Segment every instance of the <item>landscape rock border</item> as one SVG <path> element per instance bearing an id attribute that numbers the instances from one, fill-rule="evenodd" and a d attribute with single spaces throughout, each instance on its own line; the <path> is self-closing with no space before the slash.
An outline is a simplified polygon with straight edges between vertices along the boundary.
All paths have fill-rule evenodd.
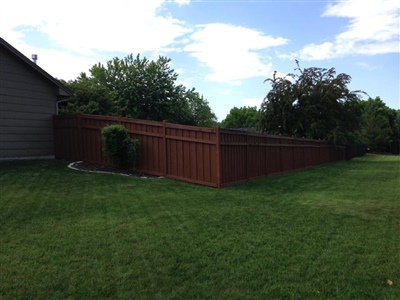
<path id="1" fill-rule="evenodd" d="M 127 176 L 140 178 L 144 179 L 157 178 L 164 178 L 159 176 L 147 174 L 137 170 L 132 169 L 122 170 L 111 166 L 94 164 L 81 161 L 76 161 L 76 162 L 69 163 L 68 168 L 79 171 L 82 171 L 94 173 L 98 173 L 111 174 Z"/>

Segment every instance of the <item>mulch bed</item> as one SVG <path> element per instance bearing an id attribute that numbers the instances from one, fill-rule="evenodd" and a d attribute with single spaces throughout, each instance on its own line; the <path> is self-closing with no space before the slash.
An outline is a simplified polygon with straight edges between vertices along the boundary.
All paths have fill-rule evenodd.
<path id="1" fill-rule="evenodd" d="M 79 161 L 80 162 L 75 162 L 70 164 L 69 166 L 70 168 L 79 170 L 84 171 L 92 172 L 105 173 L 109 173 L 122 175 L 135 177 L 146 178 L 161 178 L 158 176 L 152 175 L 144 173 L 140 171 L 133 169 L 125 169 L 127 170 L 118 169 L 112 166 L 101 165 L 90 163 Z"/>

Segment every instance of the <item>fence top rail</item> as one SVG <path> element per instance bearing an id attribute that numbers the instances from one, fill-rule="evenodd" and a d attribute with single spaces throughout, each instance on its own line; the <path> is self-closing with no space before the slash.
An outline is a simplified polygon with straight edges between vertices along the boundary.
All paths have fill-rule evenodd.
<path id="1" fill-rule="evenodd" d="M 165 122 L 138 119 L 113 116 L 95 115 L 78 113 L 76 114 L 60 115 L 56 115 L 54 119 L 73 119 L 77 118 L 86 119 L 94 119 L 98 120 L 111 121 L 121 123 L 131 123 L 136 124 L 149 125 L 158 127 L 162 127 L 164 126 L 168 128 L 179 129 L 194 130 L 199 132 L 216 133 L 216 127 L 212 128 L 186 125 L 177 124 Z"/>
<path id="2" fill-rule="evenodd" d="M 279 135 L 275 135 L 256 132 L 240 130 L 236 129 L 222 129 L 221 127 L 220 132 L 222 134 L 226 134 L 239 135 L 253 137 L 270 138 L 286 140 L 307 141 L 311 142 L 328 143 L 328 141 L 324 140 L 316 140 L 316 139 L 292 137 Z"/>
<path id="3" fill-rule="evenodd" d="M 57 119 L 71 119 L 76 118 L 87 119 L 91 119 L 102 120 L 120 122 L 127 122 L 143 124 L 156 125 L 162 126 L 162 122 L 153 121 L 137 119 L 114 116 L 110 116 L 98 115 L 87 114 L 77 113 L 78 114 L 57 115 L 54 117 Z"/>
<path id="4" fill-rule="evenodd" d="M 205 132 L 212 133 L 216 133 L 216 127 L 211 128 L 207 127 L 201 127 L 197 126 L 185 125 L 170 123 L 165 123 L 167 128 L 182 129 L 193 130 L 199 132 Z"/>

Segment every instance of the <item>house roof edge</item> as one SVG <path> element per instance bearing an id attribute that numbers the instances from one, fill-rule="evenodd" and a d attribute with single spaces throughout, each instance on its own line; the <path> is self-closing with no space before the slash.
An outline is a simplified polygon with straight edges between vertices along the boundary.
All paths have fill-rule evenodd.
<path id="1" fill-rule="evenodd" d="M 2 45 L 23 61 L 28 65 L 47 79 L 57 86 L 62 90 L 69 96 L 72 97 L 75 93 L 67 87 L 58 80 L 44 70 L 39 66 L 29 59 L 23 54 L 18 50 L 6 41 L 1 37 L 0 38 L 0 45 Z"/>

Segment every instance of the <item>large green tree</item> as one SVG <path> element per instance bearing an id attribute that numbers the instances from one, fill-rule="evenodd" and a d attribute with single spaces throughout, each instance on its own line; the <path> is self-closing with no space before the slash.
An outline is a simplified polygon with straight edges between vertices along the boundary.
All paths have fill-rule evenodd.
<path id="1" fill-rule="evenodd" d="M 110 115 L 112 116 L 121 114 L 121 109 L 118 105 L 116 94 L 115 92 L 110 90 L 105 86 L 96 83 L 93 79 L 88 77 L 85 73 L 81 73 L 77 79 L 67 82 L 63 81 L 64 84 L 74 91 L 74 97 L 68 102 L 60 103 L 60 111 L 64 114 L 80 112 L 83 113 L 101 115 Z"/>
<path id="2" fill-rule="evenodd" d="M 229 114 L 226 117 L 221 123 L 221 128 L 249 128 L 258 129 L 260 121 L 261 114 L 256 107 L 245 106 L 240 108 L 234 107 L 230 110 Z"/>
<path id="3" fill-rule="evenodd" d="M 359 101 L 362 108 L 361 128 L 360 133 L 362 142 L 368 145 L 371 150 L 385 151 L 391 143 L 397 143 L 400 139 L 400 112 L 390 108 L 378 97 L 374 98 L 370 98 L 365 101 Z"/>
<path id="4" fill-rule="evenodd" d="M 272 89 L 266 96 L 261 106 L 262 120 L 261 124 L 263 131 L 270 133 L 329 140 L 337 144 L 347 143 L 355 140 L 359 125 L 359 119 L 362 112 L 358 102 L 360 91 L 350 91 L 347 86 L 351 81 L 351 77 L 344 73 L 336 75 L 335 68 L 327 69 L 314 67 L 302 69 L 296 60 L 298 67 L 295 74 L 289 74 L 285 77 L 276 77 L 276 72 L 272 78 L 265 80 L 271 83 Z"/>
<path id="5" fill-rule="evenodd" d="M 99 63 L 90 68 L 90 77 L 83 73 L 75 80 L 67 82 L 68 87 L 76 93 L 75 97 L 60 110 L 65 113 L 80 112 L 108 115 L 120 115 L 126 117 L 159 121 L 165 120 L 169 122 L 196 125 L 211 124 L 216 119 L 209 106 L 207 101 L 193 89 L 188 89 L 176 83 L 178 75 L 170 66 L 170 59 L 160 56 L 155 62 L 132 54 L 122 59 L 116 58 L 109 61 L 104 65 Z M 201 106 L 203 113 L 199 113 Z M 205 113 L 208 109 L 209 114 Z"/>
<path id="6" fill-rule="evenodd" d="M 190 119 L 193 125 L 208 127 L 217 126 L 217 118 L 211 109 L 207 100 L 201 95 L 193 88 L 184 92 L 184 96 L 186 100 L 187 106 L 188 112 L 189 110 Z"/>
<path id="7" fill-rule="evenodd" d="M 261 105 L 260 112 L 261 112 L 260 125 L 262 131 L 273 134 L 279 134 L 292 136 L 296 134 L 297 126 L 296 121 L 297 123 L 296 97 L 293 84 L 287 77 L 292 75 L 290 75 L 283 77 L 277 77 L 275 71 L 272 78 L 267 79 L 263 82 L 270 82 L 272 87 L 270 91 L 264 99 Z"/>

